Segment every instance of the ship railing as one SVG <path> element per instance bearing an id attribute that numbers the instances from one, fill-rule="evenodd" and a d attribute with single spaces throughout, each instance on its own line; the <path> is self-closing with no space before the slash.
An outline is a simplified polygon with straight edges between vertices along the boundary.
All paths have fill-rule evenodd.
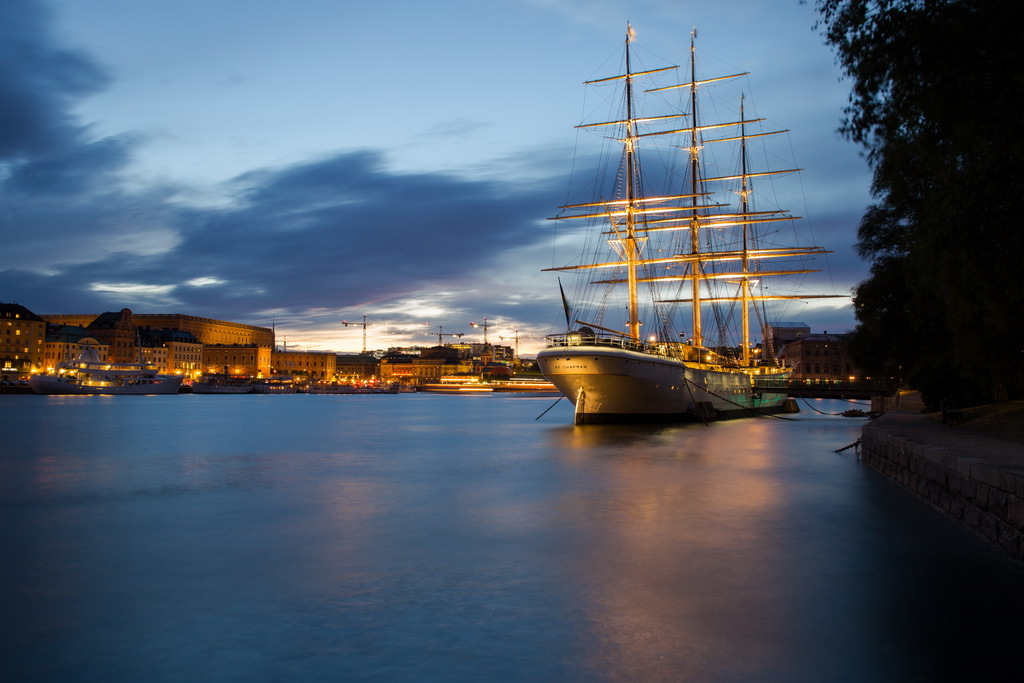
<path id="1" fill-rule="evenodd" d="M 575 332 L 549 335 L 547 337 L 549 347 L 565 347 L 592 346 L 617 348 L 662 356 L 679 360 L 697 360 L 699 356 L 698 350 L 689 345 L 679 342 L 646 342 L 622 336 L 599 335 Z"/>
<path id="2" fill-rule="evenodd" d="M 755 389 L 787 389 L 790 385 L 790 379 L 788 375 L 775 376 L 767 375 L 754 375 L 752 379 L 752 384 Z"/>

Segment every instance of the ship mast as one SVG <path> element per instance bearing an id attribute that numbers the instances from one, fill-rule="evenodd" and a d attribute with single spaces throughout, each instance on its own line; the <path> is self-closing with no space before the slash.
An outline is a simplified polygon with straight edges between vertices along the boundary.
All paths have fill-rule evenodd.
<path id="1" fill-rule="evenodd" d="M 753 292 L 753 284 L 760 278 L 818 272 L 809 268 L 765 268 L 759 264 L 769 259 L 791 259 L 830 252 L 818 247 L 758 247 L 752 226 L 796 219 L 781 208 L 757 212 L 749 207 L 752 178 L 796 172 L 800 169 L 749 171 L 748 140 L 787 131 L 748 133 L 746 124 L 764 121 L 758 117 L 747 121 L 742 97 L 738 121 L 720 121 L 702 125 L 698 118 L 698 87 L 745 76 L 746 72 L 698 80 L 696 71 L 695 28 L 691 31 L 689 82 L 648 89 L 648 93 L 687 88 L 690 110 L 650 116 L 639 113 L 634 96 L 637 79 L 670 70 L 676 66 L 633 72 L 631 58 L 632 27 L 627 25 L 624 74 L 584 82 L 587 86 L 623 81 L 624 116 L 600 122 L 579 124 L 577 128 L 615 127 L 623 147 L 619 171 L 613 199 L 596 198 L 589 202 L 560 206 L 565 212 L 548 220 L 583 219 L 608 226 L 604 233 L 615 257 L 544 269 L 548 271 L 602 271 L 608 274 L 588 282 L 592 285 L 627 285 L 627 318 L 624 329 L 614 329 L 576 318 L 575 323 L 641 342 L 641 328 L 638 290 L 641 285 L 690 281 L 690 298 L 653 298 L 654 304 L 691 303 L 692 312 L 692 347 L 705 347 L 701 317 L 703 305 L 742 302 L 742 364 L 750 367 L 750 309 L 757 301 L 837 298 L 845 295 L 780 295 Z M 684 151 L 688 144 L 690 181 L 682 194 L 644 197 L 641 185 L 639 142 L 660 136 L 682 136 Z M 739 144 L 741 159 L 739 174 L 705 178 L 701 160 L 704 146 L 728 143 Z M 713 199 L 714 193 L 705 189 L 740 180 L 740 202 L 735 213 Z M 729 230 L 741 243 L 728 248 L 701 247 L 701 233 L 707 230 Z M 711 281 L 739 282 L 741 292 L 722 296 L 711 289 Z M 669 232 L 689 230 L 688 241 L 668 243 Z M 674 119 L 681 122 L 678 128 L 663 130 L 660 125 Z M 706 131 L 730 129 L 739 134 L 716 133 L 705 139 Z M 652 123 L 656 129 L 642 133 Z"/>
<path id="2" fill-rule="evenodd" d="M 626 233 L 624 243 L 627 272 L 628 306 L 628 320 L 627 325 L 628 337 L 640 341 L 640 327 L 637 285 L 637 269 L 639 265 L 639 253 L 636 234 L 636 193 L 635 124 L 633 109 L 633 79 L 630 60 L 630 44 L 633 33 L 632 27 L 628 25 L 625 41 L 625 102 L 626 106 L 624 151 L 626 167 L 625 206 L 626 218 Z"/>
<path id="3" fill-rule="evenodd" d="M 742 306 L 741 317 L 741 359 L 743 367 L 750 367 L 750 347 L 749 310 L 751 303 L 751 295 L 749 277 L 749 238 L 750 226 L 745 219 L 742 226 L 742 250 L 741 271 L 744 275 L 741 279 L 741 302 Z M 740 147 L 741 169 L 740 214 L 745 218 L 748 214 L 748 179 L 747 156 L 746 122 L 744 112 L 744 98 L 741 94 L 740 103 L 741 139 Z"/>
<path id="4" fill-rule="evenodd" d="M 700 233 L 700 220 L 698 214 L 698 195 L 699 185 L 698 181 L 699 161 L 697 106 L 697 82 L 695 68 L 695 43 L 696 31 L 695 26 L 691 32 L 690 59 L 691 72 L 690 77 L 690 93 L 691 115 L 690 142 L 691 207 L 690 226 L 690 254 L 695 257 L 691 264 L 691 288 L 693 333 L 692 345 L 699 348 L 703 346 L 701 319 L 700 282 L 699 276 L 703 269 L 702 263 L 698 256 L 700 249 L 699 239 Z"/>

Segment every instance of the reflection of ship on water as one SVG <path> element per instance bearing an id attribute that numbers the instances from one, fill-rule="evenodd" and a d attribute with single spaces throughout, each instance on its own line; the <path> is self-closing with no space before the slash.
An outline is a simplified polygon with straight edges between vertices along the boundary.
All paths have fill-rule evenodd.
<path id="1" fill-rule="evenodd" d="M 775 547 L 764 549 L 765 533 L 776 532 L 773 542 L 784 538 L 790 503 L 785 473 L 778 472 L 778 448 L 785 443 L 791 453 L 799 446 L 799 437 L 785 435 L 781 420 L 746 420 L 723 424 L 714 430 L 695 423 L 664 425 L 610 424 L 581 428 L 566 424 L 548 429 L 550 453 L 559 453 L 561 476 L 575 484 L 556 505 L 573 521 L 572 551 L 565 553 L 575 589 L 587 598 L 579 606 L 591 627 L 587 661 L 601 680 L 708 680 L 707 660 L 735 663 L 736 680 L 757 680 L 763 672 L 744 668 L 752 665 L 735 657 L 736 635 L 749 633 L 750 624 L 778 624 L 791 617 L 791 608 L 801 587 L 785 577 L 800 563 Z M 754 659 L 762 663 L 773 656 L 768 645 Z"/>

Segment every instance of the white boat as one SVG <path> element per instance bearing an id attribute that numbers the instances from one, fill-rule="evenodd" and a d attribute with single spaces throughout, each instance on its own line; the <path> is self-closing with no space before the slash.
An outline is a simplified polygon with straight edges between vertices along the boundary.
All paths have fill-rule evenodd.
<path id="1" fill-rule="evenodd" d="M 253 393 L 253 384 L 248 378 L 211 375 L 204 375 L 192 384 L 192 392 L 195 394 L 244 394 Z"/>
<path id="2" fill-rule="evenodd" d="M 489 382 L 494 392 L 502 393 L 506 393 L 510 392 L 519 394 L 560 396 L 562 394 L 552 382 L 539 378 L 513 377 L 506 380 L 493 380 Z"/>
<path id="3" fill-rule="evenodd" d="M 421 391 L 432 393 L 476 394 L 485 393 L 513 393 L 521 395 L 546 396 L 560 396 L 561 393 L 554 384 L 546 380 L 531 378 L 511 378 L 504 380 L 484 380 L 478 377 L 452 376 L 442 376 L 439 382 L 425 384 L 420 387 Z"/>
<path id="4" fill-rule="evenodd" d="M 420 387 L 420 391 L 431 393 L 447 393 L 468 394 L 491 393 L 494 389 L 477 375 L 453 375 L 440 377 L 438 382 L 425 383 Z"/>
<path id="5" fill-rule="evenodd" d="M 722 122 L 704 122 L 698 109 L 698 91 L 744 74 L 699 80 L 694 59 L 694 30 L 688 74 L 664 87 L 646 87 L 644 100 L 661 107 L 660 111 L 639 113 L 640 83 L 662 77 L 678 67 L 632 70 L 629 28 L 625 42 L 623 75 L 586 82 L 590 86 L 622 87 L 622 109 L 601 123 L 579 125 L 604 131 L 607 139 L 619 143 L 617 173 L 606 173 L 607 182 L 590 183 L 598 193 L 582 203 L 565 205 L 553 220 L 576 219 L 587 221 L 593 235 L 590 254 L 574 265 L 547 269 L 589 275 L 574 291 L 574 307 L 563 294 L 567 332 L 549 337 L 549 345 L 537 354 L 541 373 L 574 403 L 576 424 L 702 420 L 780 412 L 786 404 L 785 384 L 791 370 L 778 366 L 768 348 L 762 361 L 752 351 L 749 313 L 765 301 L 821 296 L 780 296 L 762 289 L 770 276 L 810 272 L 805 259 L 828 252 L 817 247 L 785 247 L 765 242 L 757 228 L 794 220 L 784 209 L 753 209 L 753 179 L 797 170 L 750 172 L 747 167 L 748 140 L 773 134 L 746 130 L 762 119 L 746 120 L 740 98 L 738 117 Z M 711 174 L 710 150 L 729 145 L 736 149 L 731 155 L 718 157 L 738 160 L 738 168 Z M 656 171 L 640 167 L 648 146 L 666 142 L 667 148 L 649 157 L 666 165 Z M 677 326 L 681 304 L 688 304 L 690 339 Z M 701 318 L 711 311 L 718 326 L 718 341 L 713 341 Z M 725 321 L 740 319 L 734 343 L 725 342 Z M 609 320 L 613 311 L 623 311 L 623 321 Z M 765 267 L 770 259 L 787 267 Z"/>
<path id="6" fill-rule="evenodd" d="M 60 362 L 52 374 L 36 374 L 29 379 L 30 388 L 37 394 L 93 394 L 114 395 L 177 394 L 183 378 L 179 376 L 158 374 L 156 366 L 146 363 L 112 363 L 101 361 L 95 349 L 91 347 L 84 347 L 77 360 Z"/>

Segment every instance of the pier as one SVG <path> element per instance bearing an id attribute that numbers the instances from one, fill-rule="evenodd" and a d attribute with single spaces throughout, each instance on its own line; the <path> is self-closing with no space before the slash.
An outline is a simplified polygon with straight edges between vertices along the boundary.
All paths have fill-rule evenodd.
<path id="1" fill-rule="evenodd" d="M 970 429 L 968 422 L 950 424 L 941 420 L 939 414 L 926 414 L 918 393 L 901 393 L 896 408 L 865 425 L 862 431 L 862 457 L 865 462 L 957 521 L 965 525 L 1019 561 L 1024 561 L 1024 431 L 1018 419 L 1016 430 L 998 432 Z"/>

